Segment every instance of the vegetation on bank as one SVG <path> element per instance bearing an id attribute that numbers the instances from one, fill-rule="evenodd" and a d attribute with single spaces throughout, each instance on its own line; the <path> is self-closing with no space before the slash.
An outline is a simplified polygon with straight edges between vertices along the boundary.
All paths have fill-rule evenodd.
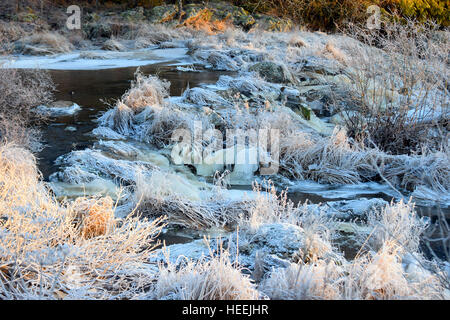
<path id="1" fill-rule="evenodd" d="M 347 0 L 287 0 L 283 1 L 273 0 L 231 0 L 235 4 L 241 6 L 250 12 L 255 12 L 268 13 L 291 18 L 296 22 L 313 29 L 320 29 L 324 31 L 330 31 L 334 30 L 338 27 L 344 27 L 348 22 L 359 23 L 365 23 L 368 17 L 367 8 L 372 5 L 376 5 L 380 7 L 380 13 L 387 15 L 392 15 L 402 18 L 415 19 L 423 22 L 429 20 L 433 20 L 443 26 L 449 26 L 450 20 L 449 1 L 441 0 L 361 0 L 357 1 Z"/>
<path id="2" fill-rule="evenodd" d="M 140 15 L 144 18 L 150 17 L 154 8 L 158 7 L 162 8 L 170 6 L 169 14 L 179 19 L 189 10 L 189 6 L 197 4 L 199 7 L 209 9 L 221 4 L 229 6 L 220 13 L 226 16 L 229 12 L 233 17 L 237 12 L 240 20 L 244 19 L 246 24 L 252 25 L 262 14 L 289 20 L 313 30 L 332 31 L 344 27 L 350 22 L 359 24 L 365 23 L 373 12 L 367 12 L 367 8 L 372 5 L 378 6 L 383 19 L 412 19 L 423 22 L 432 20 L 442 27 L 450 27 L 450 17 L 449 2 L 445 0 L 361 0 L 357 1 L 347 0 L 250 0 L 207 1 L 204 6 L 195 0 L 181 0 L 183 13 L 178 13 L 180 1 L 176 0 L 167 1 L 161 0 L 111 0 L 107 1 L 97 0 L 78 3 L 86 12 L 105 10 L 117 10 L 124 11 L 138 7 L 142 7 L 143 11 L 137 15 L 124 17 L 133 19 Z M 10 0 L 1 5 L 2 13 L 12 19 L 32 23 L 51 19 L 53 23 L 58 22 L 58 13 L 47 9 L 56 6 L 64 9 L 70 4 L 65 0 L 49 0 L 45 1 L 31 0 Z"/>

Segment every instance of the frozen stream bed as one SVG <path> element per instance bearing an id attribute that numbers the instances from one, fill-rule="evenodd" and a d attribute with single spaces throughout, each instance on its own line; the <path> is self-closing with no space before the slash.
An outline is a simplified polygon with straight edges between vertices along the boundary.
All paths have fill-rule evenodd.
<path id="1" fill-rule="evenodd" d="M 46 181 L 61 168 L 56 159 L 71 152 L 99 146 L 100 137 L 91 133 L 99 125 L 95 120 L 109 108 L 106 103 L 114 104 L 129 88 L 137 66 L 145 74 L 157 74 L 159 78 L 170 82 L 170 96 L 175 98 L 182 95 L 185 90 L 196 87 L 215 88 L 221 76 L 237 74 L 230 71 L 212 71 L 199 65 L 190 70 L 193 60 L 186 54 L 187 48 L 161 49 L 152 48 L 130 52 L 110 52 L 99 50 L 66 54 L 48 57 L 29 57 L 21 56 L 4 62 L 6 67 L 21 68 L 38 68 L 48 69 L 57 87 L 56 100 L 71 101 L 77 106 L 72 114 L 64 114 L 53 118 L 43 127 L 44 139 L 46 146 L 38 156 L 39 166 Z M 307 201 L 313 204 L 331 202 L 346 206 L 346 210 L 355 211 L 361 209 L 361 204 L 377 198 L 387 201 L 398 199 L 398 195 L 389 186 L 374 182 L 351 185 L 330 185 L 309 181 L 290 181 L 286 179 L 279 179 L 277 186 L 280 191 L 288 187 L 288 198 L 296 204 Z M 80 196 L 84 192 L 101 192 L 105 194 L 117 191 L 114 186 L 107 183 L 91 188 L 75 184 L 55 183 L 54 187 L 58 196 Z M 161 234 L 161 238 L 168 244 L 189 242 L 202 237 L 205 233 L 190 231 L 172 231 Z M 236 199 L 253 194 L 251 183 L 228 186 L 235 191 L 229 195 Z M 419 212 L 426 215 L 433 214 L 435 208 L 424 204 L 417 207 Z M 202 177 L 197 177 L 200 183 L 212 182 Z M 446 215 L 449 208 L 443 208 Z"/>

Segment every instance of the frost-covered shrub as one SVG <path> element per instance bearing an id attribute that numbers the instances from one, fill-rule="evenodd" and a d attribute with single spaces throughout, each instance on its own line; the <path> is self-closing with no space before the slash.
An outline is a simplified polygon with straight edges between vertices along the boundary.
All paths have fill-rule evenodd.
<path id="1" fill-rule="evenodd" d="M 226 250 L 221 250 L 219 254 L 212 257 L 207 257 L 199 261 L 193 261 L 187 260 L 182 267 L 177 268 L 177 264 L 170 263 L 166 266 L 160 265 L 158 281 L 155 286 L 154 293 L 154 298 L 159 299 L 182 300 L 254 300 L 259 298 L 259 293 L 255 288 L 248 276 L 242 274 L 241 270 L 233 265 L 230 261 L 229 254 Z"/>
<path id="2" fill-rule="evenodd" d="M 0 140 L 5 141 L 12 142 L 30 147 L 35 150 L 40 148 L 39 139 L 39 132 L 36 128 L 32 128 L 34 123 L 38 121 L 40 117 L 34 111 L 35 107 L 52 101 L 54 85 L 50 76 L 47 72 L 40 70 L 29 70 L 7 69 L 0 66 Z"/>
<path id="3" fill-rule="evenodd" d="M 9 144 L 0 144 L 0 266 L 0 299 L 98 299 L 133 298 L 142 293 L 153 279 L 153 274 L 144 264 L 153 249 L 153 239 L 161 229 L 161 218 L 151 222 L 137 218 L 115 219 L 113 203 L 110 198 L 100 199 L 81 198 L 72 203 L 59 204 L 40 178 L 33 155 L 25 149 Z"/>

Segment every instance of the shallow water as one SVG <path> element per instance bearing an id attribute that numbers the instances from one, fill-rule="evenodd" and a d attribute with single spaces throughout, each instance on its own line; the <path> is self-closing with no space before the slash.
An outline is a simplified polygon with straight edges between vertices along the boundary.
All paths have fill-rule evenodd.
<path id="1" fill-rule="evenodd" d="M 122 96 L 130 86 L 130 81 L 134 80 L 135 67 L 128 67 L 124 68 L 114 68 L 98 70 L 50 70 L 51 75 L 57 87 L 57 91 L 55 95 L 56 100 L 70 100 L 81 106 L 82 110 L 74 115 L 61 117 L 56 119 L 49 120 L 47 124 L 42 127 L 44 141 L 47 147 L 38 154 L 38 164 L 45 180 L 58 169 L 54 164 L 56 158 L 73 150 L 81 150 L 92 145 L 97 140 L 88 134 L 97 126 L 95 120 L 101 113 L 109 108 L 105 102 L 111 103 Z M 222 72 L 203 70 L 203 72 L 179 72 L 176 67 L 167 62 L 140 67 L 141 71 L 146 74 L 156 74 L 161 78 L 171 82 L 170 96 L 180 96 L 187 87 L 193 87 L 201 84 L 215 83 L 221 74 L 229 74 L 229 72 Z M 74 127 L 77 131 L 67 131 L 66 127 Z"/>

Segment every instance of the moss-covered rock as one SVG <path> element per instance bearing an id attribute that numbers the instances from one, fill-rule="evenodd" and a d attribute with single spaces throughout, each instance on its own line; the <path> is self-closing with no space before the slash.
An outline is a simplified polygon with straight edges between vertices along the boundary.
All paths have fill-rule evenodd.
<path id="1" fill-rule="evenodd" d="M 178 8 L 174 5 L 160 5 L 162 6 L 157 6 L 152 9 L 150 13 L 150 22 L 157 23 L 163 23 L 171 21 L 174 19 L 178 11 Z"/>
<path id="2" fill-rule="evenodd" d="M 136 22 L 134 23 L 141 21 L 145 19 L 144 11 L 143 7 L 137 7 L 136 9 L 128 10 L 124 12 L 121 13 L 121 17 L 123 18 L 129 22 Z"/>

